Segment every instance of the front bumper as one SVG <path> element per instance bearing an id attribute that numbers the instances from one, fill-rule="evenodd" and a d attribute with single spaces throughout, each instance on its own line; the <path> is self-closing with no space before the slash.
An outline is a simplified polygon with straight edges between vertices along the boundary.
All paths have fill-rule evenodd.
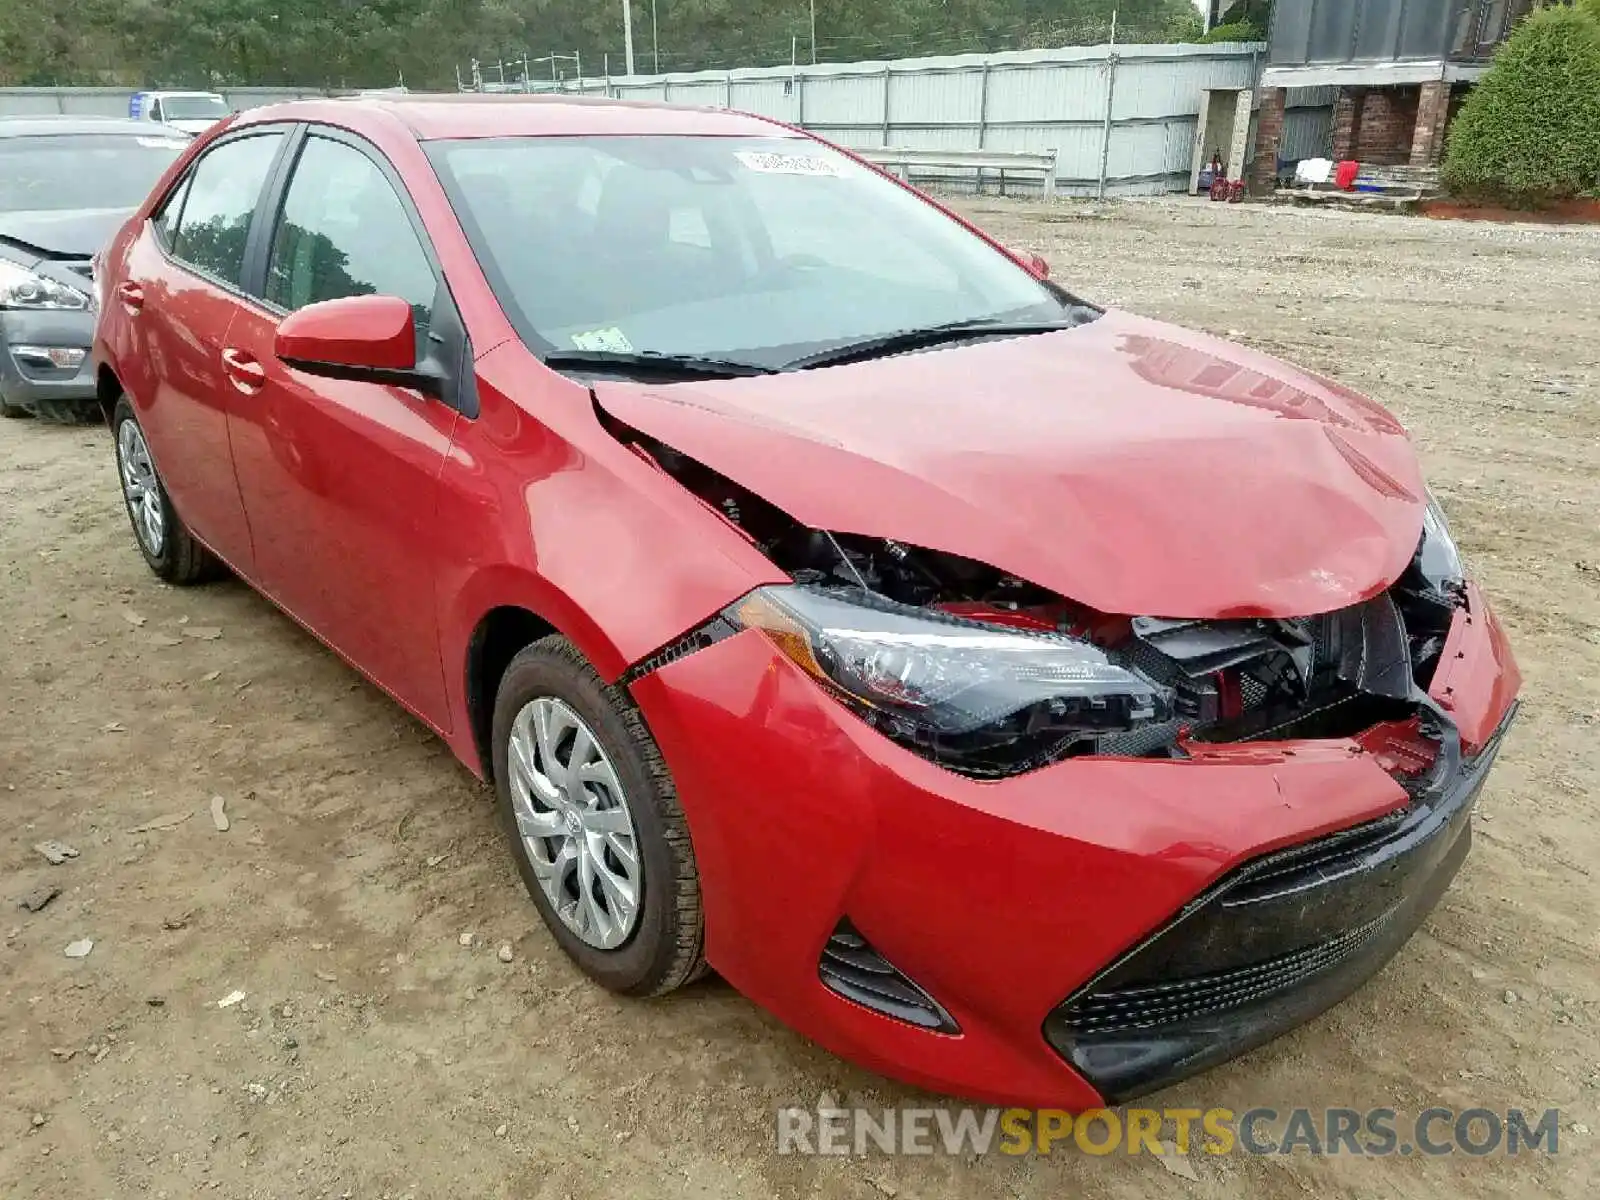
<path id="1" fill-rule="evenodd" d="M 1389 959 L 1432 906 L 1466 853 L 1465 820 L 1514 701 L 1519 679 L 1498 627 L 1475 591 L 1451 635 L 1452 670 L 1435 681 L 1438 703 L 1458 727 L 1471 770 L 1436 796 L 1414 798 L 1356 743 L 1337 741 L 1224 746 L 1190 761 L 1078 758 L 1009 780 L 978 781 L 953 775 L 890 743 L 827 696 L 758 633 L 743 631 L 660 667 L 631 686 L 673 772 L 700 868 L 708 960 L 729 982 L 791 1026 L 849 1060 L 912 1083 L 987 1103 L 1086 1109 L 1176 1080 L 1266 1040 L 1334 1003 Z M 1388 830 L 1395 838 L 1350 861 L 1366 882 L 1320 893 L 1302 926 L 1260 907 L 1253 966 L 1295 949 L 1299 934 L 1334 941 L 1385 913 L 1385 919 L 1269 996 L 1187 1018 L 1178 1031 L 1069 1027 L 1099 986 L 1146 981 L 1110 973 L 1147 945 L 1179 946 L 1168 936 L 1211 905 L 1233 904 L 1271 856 L 1349 831 Z M 897 996 L 899 1018 L 869 1000 L 875 962 L 896 972 L 882 989 Z M 1253 925 L 1248 906 L 1233 906 L 1235 932 Z"/>
<path id="2" fill-rule="evenodd" d="M 1045 1019 L 1044 1038 L 1111 1102 L 1125 1101 L 1175 1082 L 1267 1042 L 1335 1005 L 1375 974 L 1419 927 L 1456 874 L 1471 845 L 1470 813 L 1516 711 L 1507 711 L 1490 745 L 1470 761 L 1443 754 L 1427 784 L 1414 789 L 1412 804 L 1374 822 L 1264 856 L 1235 870 L 1189 905 L 1175 919 L 1080 989 Z"/>
<path id="3" fill-rule="evenodd" d="M 11 310 L 0 313 L 0 397 L 13 406 L 31 408 L 39 402 L 92 403 L 96 398 L 95 374 L 89 351 L 93 339 L 94 313 L 85 311 L 51 311 Z M 13 348 L 18 346 L 54 347 L 85 350 L 83 361 L 76 369 L 61 370 L 18 359 Z"/>

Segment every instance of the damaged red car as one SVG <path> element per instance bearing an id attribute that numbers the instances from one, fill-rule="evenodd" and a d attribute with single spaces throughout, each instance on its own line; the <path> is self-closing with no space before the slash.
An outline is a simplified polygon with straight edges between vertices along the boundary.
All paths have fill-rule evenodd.
<path id="1" fill-rule="evenodd" d="M 561 99 L 405 98 L 299 102 L 250 111 L 201 136 L 102 256 L 95 367 L 137 545 L 158 577 L 186 585 L 231 568 L 430 726 L 496 793 L 512 853 L 550 935 L 600 985 L 635 996 L 668 992 L 712 968 L 754 1001 L 829 1049 L 888 1075 L 982 1101 L 1081 1108 L 1127 1100 L 1255 1047 L 1341 1000 L 1388 961 L 1426 917 L 1468 853 L 1471 809 L 1515 710 L 1520 677 L 1499 624 L 1465 568 L 1399 423 L 1343 387 L 1223 341 L 1092 305 L 911 188 L 802 133 L 737 113 Z"/>

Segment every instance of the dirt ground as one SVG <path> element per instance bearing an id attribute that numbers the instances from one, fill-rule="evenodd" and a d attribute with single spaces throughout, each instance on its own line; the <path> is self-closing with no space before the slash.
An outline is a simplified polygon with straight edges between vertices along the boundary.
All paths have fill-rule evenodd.
<path id="1" fill-rule="evenodd" d="M 1408 424 L 1465 550 L 1508 625 L 1527 678 L 1525 711 L 1484 797 L 1475 850 L 1438 912 L 1392 965 L 1348 1003 L 1299 1032 L 1156 1099 L 1165 1105 L 1561 1108 L 1561 1154 L 1489 1159 L 1191 1158 L 1192 1181 L 1147 1158 L 800 1158 L 775 1154 L 774 1108 L 831 1094 L 875 1106 L 931 1100 L 842 1063 L 790 1033 L 715 980 L 659 1003 L 619 1002 L 585 983 L 557 952 L 521 889 L 483 791 L 431 736 L 273 609 L 236 582 L 188 592 L 158 586 L 138 558 L 118 496 L 105 432 L 0 422 L 0 1194 L 8 1198 L 233 1197 L 940 1197 L 1369 1197 L 1595 1195 L 1600 1088 L 1600 823 L 1600 232 L 1164 202 L 1039 207 L 981 199 L 966 207 L 1011 245 L 1046 254 L 1060 279 L 1094 299 L 1225 334 L 1328 374 L 1382 399 Z M 32 847 L 50 837 L 72 843 L 80 857 L 51 867 Z M 37 915 L 17 908 L 17 897 L 51 883 L 65 891 Z M 216 832 L 207 804 L 224 796 L 232 828 Z M 95 942 L 84 960 L 62 953 L 80 937 Z M 186 813 L 175 827 L 129 832 Z"/>

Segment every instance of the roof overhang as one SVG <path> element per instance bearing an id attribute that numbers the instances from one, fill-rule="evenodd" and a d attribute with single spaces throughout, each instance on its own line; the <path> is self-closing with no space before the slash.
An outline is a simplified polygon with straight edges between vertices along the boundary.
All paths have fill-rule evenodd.
<path id="1" fill-rule="evenodd" d="M 1404 86 L 1442 80 L 1449 83 L 1475 82 L 1487 72 L 1489 63 L 1463 63 L 1434 59 L 1429 60 L 1381 61 L 1354 63 L 1307 64 L 1292 66 L 1268 66 L 1264 69 L 1260 86 L 1265 88 L 1358 87 Z"/>

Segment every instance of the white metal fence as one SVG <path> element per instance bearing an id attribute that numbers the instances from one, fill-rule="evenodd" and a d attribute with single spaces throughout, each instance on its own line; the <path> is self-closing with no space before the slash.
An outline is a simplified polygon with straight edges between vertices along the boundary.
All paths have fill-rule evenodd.
<path id="1" fill-rule="evenodd" d="M 783 120 L 849 147 L 1012 151 L 1057 154 L 1056 191 L 1072 194 L 1151 194 L 1183 189 L 1187 182 L 1202 90 L 1209 88 L 1249 88 L 1255 85 L 1262 45 L 1221 44 L 1096 46 L 862 63 L 810 65 L 567 81 L 561 90 L 737 109 Z M 1018 190 L 1039 189 L 1036 181 L 1019 183 Z"/>
<path id="2" fill-rule="evenodd" d="M 1141 45 L 1131 44 L 873 62 L 570 80 L 559 90 L 743 110 L 795 124 L 851 148 L 1014 151 L 1057 155 L 1056 191 L 1068 194 L 1153 194 L 1183 189 L 1187 183 L 1202 91 L 1255 86 L 1263 47 L 1257 44 L 1193 45 Z M 117 88 L 0 89 L 0 116 L 47 112 L 126 114 L 129 92 Z M 1319 153 L 1331 118 L 1331 98 L 1310 90 L 1289 96 L 1285 152 Z M 317 93 L 316 89 L 242 88 L 224 92 L 236 109 Z M 1038 179 L 1007 180 L 1008 191 L 1040 190 Z M 945 182 L 970 184 L 976 176 L 956 170 Z"/>

